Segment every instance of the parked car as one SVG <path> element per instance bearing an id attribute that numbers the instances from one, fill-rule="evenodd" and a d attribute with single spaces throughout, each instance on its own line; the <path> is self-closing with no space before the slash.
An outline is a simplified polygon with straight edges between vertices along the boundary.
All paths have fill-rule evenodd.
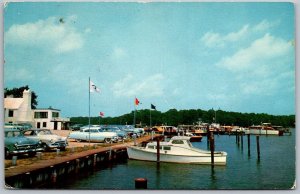
<path id="1" fill-rule="evenodd" d="M 10 123 L 5 123 L 4 128 L 6 129 L 11 128 L 9 129 L 15 128 L 13 129 L 23 130 L 27 128 L 28 127 L 22 124 Z"/>
<path id="2" fill-rule="evenodd" d="M 123 130 L 129 135 L 127 136 L 133 137 L 131 136 L 136 135 L 138 137 L 142 136 L 144 133 L 144 129 L 142 128 L 135 128 L 131 125 L 127 125 L 123 126 L 122 130 Z"/>
<path id="3" fill-rule="evenodd" d="M 100 130 L 100 131 L 105 132 L 116 132 L 118 136 L 118 138 L 120 141 L 125 140 L 129 137 L 128 136 L 126 132 L 117 127 L 109 126 L 102 126 Z"/>
<path id="4" fill-rule="evenodd" d="M 67 145 L 68 145 L 67 138 L 68 137 L 63 137 L 52 133 L 52 131 L 48 129 L 28 129 L 30 130 L 25 130 L 23 133 L 25 137 L 32 139 L 40 140 L 42 143 L 43 148 L 44 146 L 44 150 L 48 150 L 55 149 L 65 150 Z"/>
<path id="5" fill-rule="evenodd" d="M 35 152 L 43 151 L 42 142 L 38 140 L 26 138 L 20 130 L 15 128 L 5 128 L 5 149 L 4 147 L 5 158 L 7 158 L 13 155 L 28 154 L 29 156 L 33 156 L 37 153 Z"/>
<path id="6" fill-rule="evenodd" d="M 82 141 L 99 142 L 103 142 L 107 143 L 116 142 L 118 141 L 118 136 L 116 132 L 104 132 L 100 130 L 102 129 L 98 126 L 99 127 L 93 127 L 80 129 L 80 131 L 71 132 L 68 137 L 69 139 L 73 139 L 79 142 Z"/>
<path id="7" fill-rule="evenodd" d="M 80 124 L 73 124 L 75 125 L 71 125 L 70 128 L 72 131 L 76 131 L 80 130 L 80 128 L 84 125 Z"/>
<path id="8" fill-rule="evenodd" d="M 18 126 L 22 129 L 20 130 L 25 130 L 33 128 L 31 127 L 33 126 L 29 123 L 19 123 Z"/>

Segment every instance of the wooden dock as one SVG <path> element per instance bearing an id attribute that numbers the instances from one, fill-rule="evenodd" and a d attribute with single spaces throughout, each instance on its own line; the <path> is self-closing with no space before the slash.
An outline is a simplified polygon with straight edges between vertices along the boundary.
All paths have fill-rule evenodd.
<path id="1" fill-rule="evenodd" d="M 35 185 L 42 185 L 43 183 L 51 181 L 51 182 L 55 183 L 58 178 L 71 173 L 78 173 L 81 169 L 92 168 L 103 162 L 109 162 L 123 158 L 127 158 L 127 154 L 126 147 L 132 145 L 141 143 L 146 142 L 151 140 L 151 136 L 144 136 L 133 141 L 126 143 L 108 146 L 109 147 L 100 147 L 79 152 L 75 152 L 71 154 L 64 156 L 57 155 L 54 159 L 44 160 L 36 160 L 33 164 L 25 165 L 15 166 L 5 169 L 5 181 L 7 188 L 34 188 Z"/>

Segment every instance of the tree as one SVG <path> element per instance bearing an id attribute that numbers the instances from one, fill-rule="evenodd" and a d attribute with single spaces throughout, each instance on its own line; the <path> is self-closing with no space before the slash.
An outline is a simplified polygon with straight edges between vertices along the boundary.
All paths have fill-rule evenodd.
<path id="1" fill-rule="evenodd" d="M 29 90 L 29 89 L 28 85 L 24 86 L 23 86 L 19 88 L 15 88 L 11 89 L 5 88 L 4 91 L 4 97 L 10 96 L 11 95 L 15 98 L 22 98 L 23 96 L 23 92 L 25 89 L 28 90 Z M 37 97 L 38 97 L 33 90 L 32 92 L 31 90 L 31 107 L 32 109 L 36 109 L 36 107 L 38 104 Z"/>

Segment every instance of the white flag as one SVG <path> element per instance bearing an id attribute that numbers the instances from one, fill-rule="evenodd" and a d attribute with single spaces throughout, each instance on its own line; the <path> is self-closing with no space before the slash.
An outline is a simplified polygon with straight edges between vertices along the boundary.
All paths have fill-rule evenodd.
<path id="1" fill-rule="evenodd" d="M 91 80 L 90 83 L 90 92 L 100 92 L 100 90 Z"/>

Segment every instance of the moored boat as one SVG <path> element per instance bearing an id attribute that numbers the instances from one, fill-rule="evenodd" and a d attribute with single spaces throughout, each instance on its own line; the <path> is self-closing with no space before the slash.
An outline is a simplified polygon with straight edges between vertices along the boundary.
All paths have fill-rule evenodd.
<path id="1" fill-rule="evenodd" d="M 260 125 L 256 125 L 250 126 L 246 132 L 246 134 L 261 135 L 277 135 L 282 136 L 283 134 L 283 130 L 280 130 L 277 128 L 272 127 L 271 123 L 263 123 Z"/>
<path id="2" fill-rule="evenodd" d="M 190 142 L 190 137 L 184 136 L 174 136 L 167 142 L 160 142 L 160 148 L 159 152 L 160 156 L 160 162 L 183 163 L 206 164 L 211 164 L 211 152 L 206 150 L 199 149 L 192 146 Z M 131 146 L 127 147 L 127 151 L 129 159 L 133 159 L 147 161 L 157 161 L 157 142 L 150 142 L 145 146 L 147 147 Z M 226 165 L 226 161 L 227 153 L 222 151 L 214 151 L 214 165 Z"/>

